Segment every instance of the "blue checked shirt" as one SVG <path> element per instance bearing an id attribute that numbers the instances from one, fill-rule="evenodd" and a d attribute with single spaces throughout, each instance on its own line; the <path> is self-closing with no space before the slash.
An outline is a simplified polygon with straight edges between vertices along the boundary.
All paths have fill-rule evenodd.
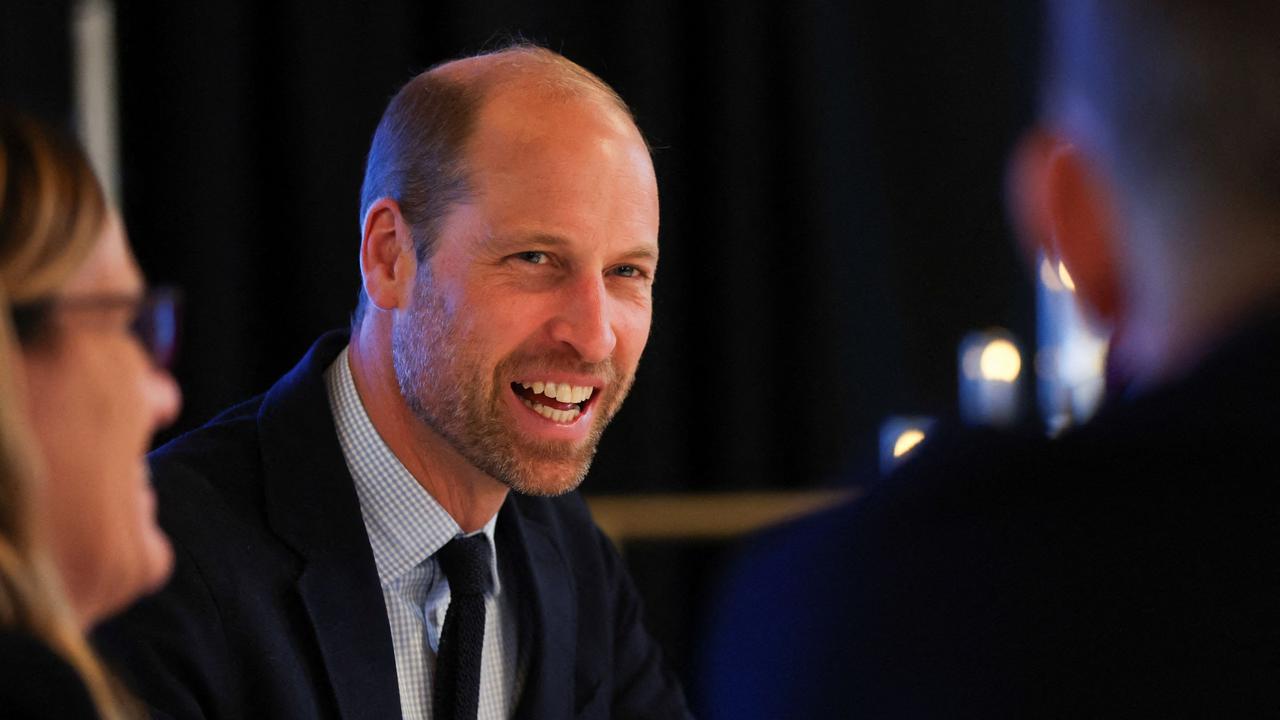
<path id="1" fill-rule="evenodd" d="M 356 391 L 345 348 L 324 374 L 340 445 L 355 483 L 364 523 L 370 540 L 390 624 L 402 712 L 405 720 L 429 720 L 432 716 L 432 699 L 436 652 L 450 598 L 449 585 L 433 554 L 462 531 L 455 521 L 413 477 L 382 440 L 370 420 Z M 512 715 L 518 695 L 516 606 L 510 590 L 503 593 L 494 542 L 496 515 L 482 528 L 490 542 L 494 592 L 485 597 L 486 615 L 478 716 L 482 720 L 504 720 Z"/>

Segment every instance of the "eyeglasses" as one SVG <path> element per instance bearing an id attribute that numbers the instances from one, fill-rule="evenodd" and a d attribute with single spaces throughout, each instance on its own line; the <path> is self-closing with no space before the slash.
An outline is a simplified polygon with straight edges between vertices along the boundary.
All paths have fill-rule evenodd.
<path id="1" fill-rule="evenodd" d="M 168 368 L 176 355 L 179 324 L 180 293 L 175 287 L 152 288 L 141 296 L 108 293 L 46 298 L 14 304 L 10 309 L 19 341 L 24 344 L 30 344 L 37 341 L 47 329 L 49 317 L 56 312 L 127 312 L 130 318 L 129 330 L 139 342 L 157 367 Z"/>

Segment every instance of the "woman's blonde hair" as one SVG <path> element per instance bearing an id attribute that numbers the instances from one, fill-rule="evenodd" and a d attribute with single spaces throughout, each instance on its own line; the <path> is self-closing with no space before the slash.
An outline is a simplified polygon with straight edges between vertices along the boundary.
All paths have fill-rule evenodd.
<path id="1" fill-rule="evenodd" d="M 62 583 L 38 537 L 40 518 L 34 507 L 42 470 L 25 418 L 19 342 L 12 320 L 13 305 L 51 297 L 90 253 L 107 223 L 108 209 L 102 190 L 83 154 L 73 142 L 26 117 L 0 107 L 0 628 L 26 632 L 44 641 L 79 672 L 103 720 L 113 720 L 133 716 L 133 704 L 93 653 L 63 593 Z"/>

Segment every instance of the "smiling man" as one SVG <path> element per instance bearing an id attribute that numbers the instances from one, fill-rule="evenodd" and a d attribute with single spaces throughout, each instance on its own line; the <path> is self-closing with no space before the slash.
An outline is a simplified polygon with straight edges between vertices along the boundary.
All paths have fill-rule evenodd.
<path id="1" fill-rule="evenodd" d="M 619 560 L 573 491 L 585 476 L 602 432 L 625 398 L 647 339 L 658 250 L 658 198 L 647 147 L 622 99 L 594 75 L 548 50 L 523 46 L 439 66 L 411 80 L 389 104 L 372 142 L 361 199 L 361 297 L 350 332 L 324 335 L 297 367 L 270 390 L 160 450 L 153 457 L 164 524 L 179 555 L 174 583 L 102 632 L 99 643 L 155 711 L 176 717 L 667 718 L 687 716 L 682 694 L 641 622 L 638 596 Z"/>

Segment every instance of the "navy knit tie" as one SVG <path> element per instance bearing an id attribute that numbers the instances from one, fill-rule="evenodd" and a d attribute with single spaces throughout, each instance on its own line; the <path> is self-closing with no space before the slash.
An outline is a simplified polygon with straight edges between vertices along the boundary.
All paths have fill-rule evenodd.
<path id="1" fill-rule="evenodd" d="M 482 652 L 485 628 L 485 609 L 484 594 L 489 582 L 489 540 L 483 533 L 467 537 L 455 537 L 437 552 L 436 556 L 449 583 L 451 597 L 440 638 L 436 664 L 433 710 L 433 720 L 475 720 L 477 716 Z"/>

